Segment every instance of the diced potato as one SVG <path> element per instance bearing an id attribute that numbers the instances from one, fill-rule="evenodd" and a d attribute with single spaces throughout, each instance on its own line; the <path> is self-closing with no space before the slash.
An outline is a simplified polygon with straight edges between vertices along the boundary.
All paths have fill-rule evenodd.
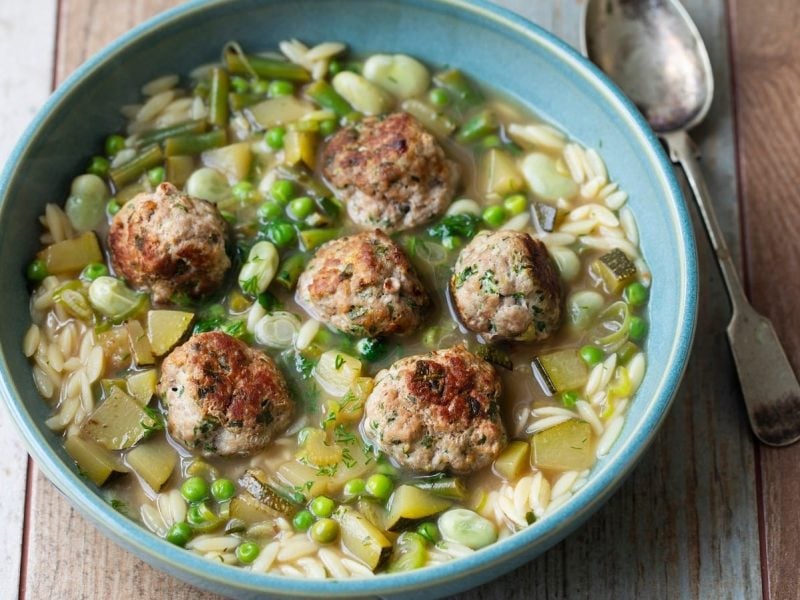
<path id="1" fill-rule="evenodd" d="M 95 441 L 108 450 L 120 450 L 129 448 L 144 438 L 157 423 L 154 418 L 150 416 L 136 400 L 117 387 L 112 387 L 109 395 L 104 402 L 99 405 L 81 427 L 81 435 L 85 438 Z"/>
<path id="2" fill-rule="evenodd" d="M 93 442 L 75 435 L 67 437 L 64 443 L 65 450 L 75 461 L 82 472 L 98 486 L 103 484 L 113 472 L 127 472 L 112 453 Z"/>
<path id="3" fill-rule="evenodd" d="M 293 130 L 286 133 L 284 137 L 284 150 L 285 162 L 289 165 L 295 165 L 302 162 L 312 170 L 315 164 L 317 143 L 319 138 L 314 132 Z"/>
<path id="4" fill-rule="evenodd" d="M 531 441 L 531 448 L 533 464 L 540 469 L 565 471 L 566 470 L 583 470 L 591 467 L 595 460 L 593 447 L 592 430 L 588 423 L 573 419 L 533 435 Z"/>
<path id="5" fill-rule="evenodd" d="M 481 194 L 491 197 L 503 197 L 524 190 L 525 183 L 522 175 L 517 167 L 513 158 L 505 152 L 497 148 L 493 148 L 484 154 L 480 161 L 478 179 L 478 189 Z"/>
<path id="6" fill-rule="evenodd" d="M 132 318 L 127 324 L 127 329 L 131 347 L 133 351 L 134 359 L 138 366 L 152 365 L 155 361 L 152 352 L 151 346 L 148 337 L 139 321 Z"/>
<path id="7" fill-rule="evenodd" d="M 117 325 L 106 331 L 102 332 L 98 335 L 98 340 L 104 351 L 104 356 L 106 360 L 113 369 L 129 366 L 131 358 L 131 348 L 127 328 L 123 325 Z"/>
<path id="8" fill-rule="evenodd" d="M 146 406 L 156 392 L 158 377 L 157 371 L 153 368 L 130 375 L 127 379 L 127 390 L 130 395 L 137 400 L 140 405 Z"/>
<path id="9" fill-rule="evenodd" d="M 190 312 L 171 310 L 152 310 L 148 312 L 147 329 L 147 334 L 153 353 L 157 356 L 162 356 L 178 343 L 185 333 L 193 320 L 194 314 Z"/>
<path id="10" fill-rule="evenodd" d="M 214 169 L 223 173 L 228 177 L 229 181 L 237 182 L 246 178 L 250 170 L 252 159 L 252 153 L 249 142 L 240 142 L 217 148 L 205 151 L 201 155 L 201 160 L 204 165 Z"/>
<path id="11" fill-rule="evenodd" d="M 269 99 L 247 108 L 245 111 L 250 117 L 254 121 L 263 128 L 266 129 L 279 125 L 284 125 L 299 120 L 304 116 L 315 111 L 316 107 L 312 104 L 308 102 L 292 96 L 281 96 Z"/>
<path id="12" fill-rule="evenodd" d="M 525 468 L 530 466 L 529 459 L 529 445 L 523 441 L 515 440 L 508 445 L 495 460 L 494 465 L 494 471 L 507 480 L 514 481 L 521 475 Z"/>
<path id="13" fill-rule="evenodd" d="M 340 534 L 342 542 L 349 551 L 374 571 L 387 560 L 391 552 L 392 544 L 380 530 L 376 527 L 365 517 L 354 509 L 346 506 L 339 506 L 332 517 L 340 523 Z"/>
<path id="14" fill-rule="evenodd" d="M 575 196 L 578 192 L 578 186 L 569 176 L 559 173 L 554 159 L 543 153 L 534 152 L 524 158 L 521 165 L 524 176 L 531 190 L 539 197 L 545 200 L 555 201 L 561 198 L 568 200 Z"/>
<path id="15" fill-rule="evenodd" d="M 543 388 L 550 395 L 581 388 L 588 381 L 588 368 L 576 349 L 565 349 L 538 356 L 533 361 L 533 369 Z"/>
<path id="16" fill-rule="evenodd" d="M 316 380 L 325 391 L 335 397 L 342 397 L 350 390 L 361 373 L 361 361 L 340 351 L 330 350 L 323 353 L 314 369 L 313 373 Z"/>
<path id="17" fill-rule="evenodd" d="M 451 502 L 448 500 L 411 485 L 401 485 L 394 492 L 389 501 L 386 522 L 386 530 L 395 531 L 403 529 L 415 522 L 435 515 L 445 510 L 451 506 Z"/>
<path id="18" fill-rule="evenodd" d="M 38 258 L 45 262 L 48 273 L 57 275 L 79 271 L 91 263 L 104 263 L 102 253 L 96 236 L 93 232 L 89 231 L 76 238 L 70 239 L 55 243 L 45 248 L 38 254 Z"/>
<path id="19" fill-rule="evenodd" d="M 158 492 L 174 471 L 178 461 L 178 455 L 174 448 L 170 445 L 164 437 L 159 437 L 137 446 L 127 453 L 126 459 L 128 464 L 154 491 Z"/>
<path id="20" fill-rule="evenodd" d="M 605 254 L 594 261 L 591 266 L 591 270 L 602 280 L 605 285 L 607 291 L 612 294 L 616 294 L 620 292 L 622 288 L 633 280 L 636 274 L 636 266 L 623 251 L 617 248 Z"/>

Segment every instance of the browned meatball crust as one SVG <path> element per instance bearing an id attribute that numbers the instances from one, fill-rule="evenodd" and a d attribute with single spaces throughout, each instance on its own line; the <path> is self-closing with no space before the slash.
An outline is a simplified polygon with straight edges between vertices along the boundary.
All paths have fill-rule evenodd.
<path id="1" fill-rule="evenodd" d="M 383 335 L 408 333 L 419 326 L 430 303 L 428 295 L 408 259 L 400 247 L 381 231 L 368 231 L 328 242 L 319 249 L 298 280 L 297 298 L 315 318 L 351 335 L 375 337 Z"/>
<path id="2" fill-rule="evenodd" d="M 339 131 L 330 141 L 324 150 L 322 160 L 324 174 L 340 198 L 347 202 L 348 212 L 352 220 L 364 228 L 379 228 L 391 233 L 423 224 L 443 212 L 452 198 L 458 177 L 458 166 L 447 158 L 436 140 L 417 120 L 407 113 L 393 113 L 384 118 L 372 117 Z"/>
<path id="3" fill-rule="evenodd" d="M 273 360 L 265 354 L 222 332 L 208 332 L 194 335 L 188 341 L 171 352 L 162 363 L 159 392 L 167 409 L 168 431 L 174 438 L 189 448 L 201 449 L 204 454 L 229 455 L 251 453 L 262 449 L 289 426 L 293 417 L 294 407 L 284 378 Z"/>
<path id="4" fill-rule="evenodd" d="M 162 182 L 153 193 L 141 193 L 125 204 L 113 219 L 108 233 L 108 245 L 115 270 L 134 287 L 151 290 L 155 302 L 164 303 L 177 293 L 184 293 L 195 299 L 215 291 L 220 285 L 232 263 L 226 253 L 226 223 L 215 205 L 207 201 L 185 195 L 171 184 Z"/>
<path id="5" fill-rule="evenodd" d="M 507 436 L 501 420 L 499 402 L 501 387 L 499 378 L 491 364 L 471 353 L 462 346 L 458 346 L 424 355 L 405 357 L 377 374 L 375 386 L 365 404 L 365 433 L 389 456 L 402 466 L 420 472 L 428 473 L 446 471 L 459 474 L 474 472 L 492 463 L 506 444 Z"/>
<path id="6" fill-rule="evenodd" d="M 510 231 L 484 231 L 477 235 L 461 252 L 454 266 L 450 284 L 450 291 L 454 307 L 464 325 L 489 341 L 500 340 L 532 341 L 545 339 L 558 329 L 562 315 L 562 297 L 559 275 L 544 244 L 525 233 Z"/>

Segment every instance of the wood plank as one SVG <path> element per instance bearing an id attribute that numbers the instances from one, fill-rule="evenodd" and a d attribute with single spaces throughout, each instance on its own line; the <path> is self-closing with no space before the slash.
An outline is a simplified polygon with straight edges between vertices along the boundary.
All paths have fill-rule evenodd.
<path id="1" fill-rule="evenodd" d="M 743 0 L 733 0 L 732 33 L 736 95 L 739 159 L 747 280 L 751 300 L 757 309 L 772 319 L 796 373 L 800 370 L 800 331 L 796 324 L 797 297 L 800 292 L 800 238 L 796 233 L 800 223 L 800 206 L 796 199 L 797 182 L 800 178 L 800 115 L 800 71 L 796 68 L 800 45 L 796 32 L 800 21 L 800 6 L 795 0 L 776 0 L 760 7 Z M 759 448 L 766 559 L 768 565 L 769 598 L 800 598 L 800 548 L 797 543 L 800 533 L 797 505 L 800 489 L 797 466 L 800 462 L 800 443 L 785 449 Z"/>
<path id="2" fill-rule="evenodd" d="M 728 350 L 721 332 L 727 319 L 720 281 L 706 244 L 701 247 L 703 282 L 700 323 L 694 357 L 676 404 L 652 449 L 622 488 L 586 526 L 546 554 L 508 576 L 461 596 L 467 598 L 714 597 L 759 597 L 760 591 L 752 448 Z M 94 598 L 121 597 L 162 598 L 214 598 L 155 571 L 110 543 L 75 513 L 45 480 L 37 474 L 31 492 L 32 523 L 26 597 Z M 95 50 L 151 12 L 176 4 L 177 0 L 143 0 L 127 3 L 111 16 L 102 9 L 102 0 L 62 0 L 57 74 L 60 80 Z M 706 164 L 731 246 L 738 247 L 729 95 L 722 80 L 713 117 L 697 135 L 706 156 Z M 503 5 L 516 9 L 575 44 L 581 0 L 534 2 L 500 0 Z M 710 42 L 712 58 L 717 74 L 727 74 L 725 21 L 724 0 L 695 0 L 687 3 Z M 76 540 L 69 548 L 62 540 Z"/>
<path id="3" fill-rule="evenodd" d="M 52 66 L 55 29 L 56 0 L 35 0 L 29 3 L 3 3 L 0 7 L 0 56 L 14 58 L 4 62 L 0 82 L 0 143 L 0 165 L 4 164 L 23 129 L 50 92 L 52 80 Z M 14 598 L 19 589 L 23 536 L 26 482 L 28 470 L 28 458 L 21 441 L 5 410 L 0 407 L 0 520 L 4 525 L 4 542 L 0 548 L 0 598 Z"/>

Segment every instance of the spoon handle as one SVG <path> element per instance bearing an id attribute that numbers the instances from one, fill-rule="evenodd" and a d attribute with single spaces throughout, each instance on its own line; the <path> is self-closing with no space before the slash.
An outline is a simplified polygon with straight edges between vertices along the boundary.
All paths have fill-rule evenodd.
<path id="1" fill-rule="evenodd" d="M 727 329 L 727 333 L 737 370 L 751 426 L 757 438 L 766 444 L 776 446 L 788 445 L 800 439 L 800 386 L 771 321 L 755 311 L 747 298 L 713 210 L 708 190 L 697 159 L 694 145 L 685 130 L 662 135 L 668 146 L 671 159 L 682 166 L 693 193 L 718 262 L 732 304 L 732 317 Z"/>

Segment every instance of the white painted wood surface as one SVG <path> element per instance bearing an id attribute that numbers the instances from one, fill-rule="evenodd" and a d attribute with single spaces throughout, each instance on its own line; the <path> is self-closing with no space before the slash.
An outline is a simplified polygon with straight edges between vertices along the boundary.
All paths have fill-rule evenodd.
<path id="1" fill-rule="evenodd" d="M 19 136 L 50 93 L 52 84 L 57 0 L 1 0 L 0 5 L 0 164 L 4 164 Z M 0 520 L 3 532 L 0 548 L 0 598 L 14 598 L 18 594 L 21 564 L 28 458 L 21 441 L 4 408 L 0 406 Z"/>

